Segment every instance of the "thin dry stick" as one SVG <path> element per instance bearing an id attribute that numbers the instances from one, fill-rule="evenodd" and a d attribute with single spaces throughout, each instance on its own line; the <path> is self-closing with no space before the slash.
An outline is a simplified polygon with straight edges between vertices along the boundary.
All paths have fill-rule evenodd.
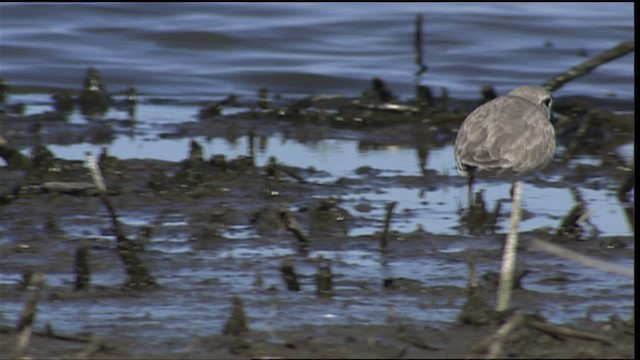
<path id="1" fill-rule="evenodd" d="M 492 335 L 487 341 L 488 352 L 486 356 L 487 359 L 491 359 L 500 358 L 504 357 L 503 349 L 504 343 L 508 335 L 518 328 L 524 324 L 525 317 L 520 314 L 515 314 Z"/>
<path id="2" fill-rule="evenodd" d="M 107 191 L 105 183 L 96 160 L 91 152 L 86 152 L 86 165 L 89 169 L 99 191 L 100 198 L 109 212 L 116 235 L 117 241 L 117 253 L 124 263 L 127 274 L 127 279 L 122 288 L 129 289 L 136 289 L 153 288 L 158 287 L 157 282 L 147 269 L 142 262 L 132 250 L 133 246 L 131 242 L 126 236 L 121 226 L 114 208 L 107 196 Z"/>
<path id="3" fill-rule="evenodd" d="M 91 152 L 85 152 L 86 161 L 85 164 L 89 170 L 99 192 L 99 196 L 107 209 L 111 219 L 116 235 L 117 241 L 127 243 L 128 241 L 124 235 L 113 206 L 107 197 L 107 190 L 102 173 L 95 158 Z"/>
<path id="4" fill-rule="evenodd" d="M 542 86 L 553 92 L 568 82 L 574 79 L 587 74 L 597 67 L 605 63 L 609 62 L 634 51 L 635 47 L 634 41 L 626 41 L 619 44 L 576 66 L 546 82 Z"/>
<path id="5" fill-rule="evenodd" d="M 626 267 L 610 263 L 588 256 L 576 253 L 576 252 L 540 239 L 533 239 L 530 243 L 530 247 L 537 250 L 541 250 L 547 252 L 556 256 L 568 259 L 589 267 L 634 278 L 634 269 L 631 267 Z"/>
<path id="6" fill-rule="evenodd" d="M 504 247 L 501 271 L 497 296 L 496 311 L 501 312 L 505 311 L 509 306 L 512 291 L 518 240 L 518 225 L 521 218 L 521 181 L 515 181 L 513 187 L 513 195 L 510 223 L 510 229 Z"/>
<path id="7" fill-rule="evenodd" d="M 529 321 L 526 325 L 531 328 L 556 335 L 571 337 L 595 341 L 598 341 L 606 345 L 610 345 L 613 344 L 612 339 L 596 334 L 572 329 L 552 324 L 545 323 L 537 321 Z"/>
<path id="8" fill-rule="evenodd" d="M 87 151 L 85 154 L 86 158 L 86 165 L 89 170 L 96 185 L 100 193 L 106 193 L 106 186 L 104 182 L 104 179 L 92 153 Z"/>
<path id="9" fill-rule="evenodd" d="M 37 304 L 40 293 L 44 285 L 45 277 L 42 273 L 36 273 L 31 276 L 29 283 L 30 295 L 26 303 L 21 317 L 17 326 L 17 330 L 19 331 L 16 348 L 15 357 L 18 358 L 22 358 L 24 351 L 28 345 L 32 334 L 33 323 L 37 309 Z"/>

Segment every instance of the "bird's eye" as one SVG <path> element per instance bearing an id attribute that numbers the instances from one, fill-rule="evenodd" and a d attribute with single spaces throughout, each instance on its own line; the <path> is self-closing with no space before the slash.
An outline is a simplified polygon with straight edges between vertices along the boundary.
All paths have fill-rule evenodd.
<path id="1" fill-rule="evenodd" d="M 546 97 L 548 98 L 544 98 L 541 102 L 541 104 L 547 108 L 550 108 L 552 101 L 551 97 Z"/>

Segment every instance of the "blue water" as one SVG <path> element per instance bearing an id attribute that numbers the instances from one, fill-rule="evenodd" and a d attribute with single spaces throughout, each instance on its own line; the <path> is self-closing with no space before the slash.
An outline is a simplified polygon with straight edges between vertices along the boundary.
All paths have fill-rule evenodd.
<path id="1" fill-rule="evenodd" d="M 369 81 L 375 76 L 382 78 L 402 97 L 412 97 L 416 69 L 413 46 L 414 23 L 416 14 L 423 14 L 424 61 L 430 70 L 419 80 L 439 91 L 444 86 L 454 98 L 474 98 L 482 84 L 495 85 L 500 94 L 522 84 L 541 83 L 596 54 L 621 42 L 634 39 L 633 3 L 286 3 L 272 4 L 250 3 L 81 3 L 58 4 L 2 3 L 0 7 L 0 49 L 2 77 L 15 86 L 35 85 L 56 88 L 78 89 L 89 65 L 101 71 L 110 91 L 123 91 L 130 84 L 137 85 L 141 93 L 207 99 L 234 93 L 241 96 L 254 96 L 260 86 L 290 96 L 322 93 L 356 95 L 369 86 Z M 633 98 L 634 54 L 629 54 L 560 89 L 555 95 L 577 94 L 604 97 Z"/>

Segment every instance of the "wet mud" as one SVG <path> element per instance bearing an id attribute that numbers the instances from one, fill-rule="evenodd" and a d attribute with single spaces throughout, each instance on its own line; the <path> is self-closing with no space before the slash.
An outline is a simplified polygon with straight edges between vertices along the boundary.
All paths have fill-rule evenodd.
<path id="1" fill-rule="evenodd" d="M 562 261 L 534 266 L 536 259 L 550 257 L 523 247 L 521 257 L 529 267 L 520 267 L 512 314 L 493 313 L 498 270 L 475 269 L 473 264 L 489 258 L 499 262 L 506 229 L 496 228 L 496 218 L 508 216 L 508 205 L 484 204 L 480 192 L 470 210 L 459 208 L 460 234 L 436 234 L 426 228 L 407 233 L 394 232 L 393 221 L 413 216 L 386 204 L 387 218 L 369 215 L 375 205 L 362 198 L 353 212 L 341 207 L 341 197 L 384 186 L 415 188 L 464 186 L 467 180 L 454 174 L 445 175 L 423 166 L 422 176 L 379 176 L 376 168 L 356 169 L 369 180 L 345 177 L 326 182 L 315 181 L 327 175 L 321 169 L 290 166 L 274 158 L 265 166 L 255 166 L 253 153 L 258 139 L 278 133 L 303 143 L 324 139 L 356 139 L 364 147 L 404 146 L 413 148 L 426 159 L 430 151 L 452 143 L 461 120 L 482 100 L 465 102 L 439 97 L 394 103 L 376 96 L 376 89 L 360 98 L 312 97 L 294 102 L 259 98 L 255 108 L 224 116 L 220 110 L 234 105 L 233 99 L 201 106 L 199 121 L 164 125 L 160 138 L 251 137 L 246 154 L 233 159 L 217 153 L 205 158 L 199 143 L 192 141 L 188 156 L 181 162 L 114 158 L 107 153 L 95 154 L 109 191 L 102 197 L 82 161 L 61 160 L 46 149 L 47 144 L 106 143 L 136 127 L 129 119 L 104 119 L 75 124 L 64 121 L 64 108 L 37 115 L 21 115 L 5 109 L 2 115 L 2 156 L 8 165 L 1 170 L 2 274 L 22 274 L 24 278 L 0 284 L 2 301 L 24 303 L 33 291 L 29 284 L 34 272 L 49 277 L 36 305 L 77 304 L 77 313 L 68 315 L 71 323 L 92 323 L 92 327 L 73 332 L 68 325 L 39 322 L 36 313 L 31 340 L 24 352 L 32 358 L 306 358 L 453 358 L 485 356 L 547 358 L 634 358 L 634 317 L 609 316 L 607 320 L 582 319 L 559 325 L 538 314 L 556 303 L 583 302 L 584 298 L 563 292 L 545 293 L 528 286 L 529 272 L 544 274 L 536 282 L 570 285 L 574 278 L 561 276 Z M 542 187 L 615 188 L 633 224 L 633 166 L 617 155 L 616 148 L 634 141 L 634 114 L 614 113 L 615 103 L 594 107 L 593 102 L 569 98 L 556 100 L 558 144 L 564 149 L 544 172 L 556 175 L 553 182 L 534 175 L 526 182 Z M 634 261 L 633 236 L 604 237 L 584 229 L 584 208 L 567 209 L 567 218 L 558 220 L 558 228 L 520 234 L 523 242 L 539 237 L 603 259 Z M 461 270 L 470 274 L 452 285 L 430 284 L 427 280 L 383 272 L 387 263 L 409 264 L 424 256 Z M 379 298 L 388 303 L 386 312 L 377 314 L 379 322 L 305 323 L 304 306 L 327 309 L 365 306 Z M 126 286 L 126 257 L 118 256 L 121 242 L 102 198 L 110 200 L 129 247 L 124 251 L 135 254 L 159 286 Z M 175 318 L 176 328 L 157 325 L 143 307 L 146 301 L 193 309 L 193 325 Z M 357 266 L 340 259 L 316 255 L 337 249 L 361 249 L 376 255 L 366 259 L 380 264 L 381 274 L 358 274 Z M 0 347 L 2 358 L 16 354 L 21 332 L 11 320 L 19 316 L 3 308 Z M 423 311 L 448 308 L 456 321 L 416 320 L 395 303 L 399 297 L 412 298 Z M 107 313 L 102 322 L 92 317 L 91 308 L 107 302 L 136 309 L 140 316 Z M 616 287 L 600 293 L 601 312 L 618 305 Z M 227 285 L 238 272 L 254 280 L 241 293 Z M 600 162 L 565 169 L 571 158 L 596 155 Z M 454 252 L 445 251 L 452 245 L 474 242 L 491 246 Z M 167 251 L 172 245 L 170 239 L 187 239 L 191 251 Z M 240 242 L 246 251 L 263 248 L 264 254 L 243 256 L 228 249 Z M 353 226 L 367 226 L 380 230 L 368 235 L 348 235 Z M 282 308 L 273 323 L 264 322 L 272 308 Z M 511 321 L 516 325 L 501 338 L 497 331 Z M 275 243 L 291 252 L 268 254 Z M 100 111 L 109 101 L 100 99 L 90 111 Z M 162 252 L 154 244 L 154 239 L 166 239 Z M 287 326 L 286 316 L 296 317 L 296 326 Z M 33 149 L 30 156 L 15 150 Z M 633 289 L 632 277 L 626 286 Z"/>

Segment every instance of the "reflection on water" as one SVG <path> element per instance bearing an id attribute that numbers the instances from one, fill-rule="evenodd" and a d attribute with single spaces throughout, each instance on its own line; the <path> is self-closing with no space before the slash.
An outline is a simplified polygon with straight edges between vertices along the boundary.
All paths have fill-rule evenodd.
<path id="1" fill-rule="evenodd" d="M 364 146 L 359 140 L 318 138 L 308 142 L 289 138 L 282 133 L 256 138 L 255 164 L 263 168 L 273 156 L 281 164 L 304 168 L 312 167 L 320 171 L 306 180 L 321 183 L 332 183 L 341 178 L 351 178 L 375 181 L 396 177 L 421 177 L 423 173 L 420 167 L 424 154 L 411 147 L 387 146 Z M 85 143 L 70 145 L 50 145 L 50 150 L 57 156 L 65 159 L 82 160 L 86 151 L 100 153 L 104 146 L 112 156 L 124 159 L 147 158 L 178 162 L 187 158 L 191 139 L 201 143 L 205 159 L 221 153 L 229 160 L 251 152 L 250 137 L 242 134 L 232 134 L 226 138 L 198 136 L 194 138 L 162 138 L 161 134 L 167 131 L 173 121 L 193 118 L 195 112 L 194 107 L 146 105 L 135 125 L 134 135 L 138 128 L 145 129 L 143 136 L 119 136 L 109 144 L 95 145 Z M 443 234 L 457 233 L 459 224 L 458 207 L 466 203 L 466 181 L 459 181 L 447 186 L 430 186 L 427 182 L 409 187 L 396 184 L 373 186 L 355 193 L 343 195 L 341 206 L 358 215 L 356 207 L 363 199 L 374 205 L 367 217 L 383 219 L 386 203 L 398 200 L 397 214 L 406 214 L 394 217 L 393 230 L 410 232 L 420 228 L 432 233 Z M 534 215 L 521 222 L 521 230 L 526 231 L 541 227 L 556 228 L 575 200 L 571 190 L 564 188 L 541 188 L 525 183 L 523 207 Z M 631 231 L 626 223 L 621 204 L 615 199 L 615 190 L 607 188 L 581 190 L 589 207 L 597 209 L 589 218 L 602 236 L 631 235 Z M 452 144 L 430 149 L 424 167 L 445 179 L 449 177 L 457 178 Z M 494 209 L 496 202 L 508 200 L 510 185 L 504 182 L 480 182 L 476 186 L 482 190 L 489 210 Z M 349 234 L 353 236 L 372 233 L 379 230 L 379 223 L 374 226 L 351 227 Z M 583 156 L 571 161 L 568 167 L 600 160 Z M 619 148 L 623 157 L 630 158 L 633 144 Z M 508 215 L 498 219 L 498 229 L 507 229 Z M 508 214 L 510 205 L 508 201 L 502 207 L 503 214 Z M 358 171 L 365 168 L 374 169 L 374 174 Z M 554 182 L 555 174 L 548 174 L 549 181 Z M 30 150 L 25 148 L 24 153 L 28 154 Z"/>

